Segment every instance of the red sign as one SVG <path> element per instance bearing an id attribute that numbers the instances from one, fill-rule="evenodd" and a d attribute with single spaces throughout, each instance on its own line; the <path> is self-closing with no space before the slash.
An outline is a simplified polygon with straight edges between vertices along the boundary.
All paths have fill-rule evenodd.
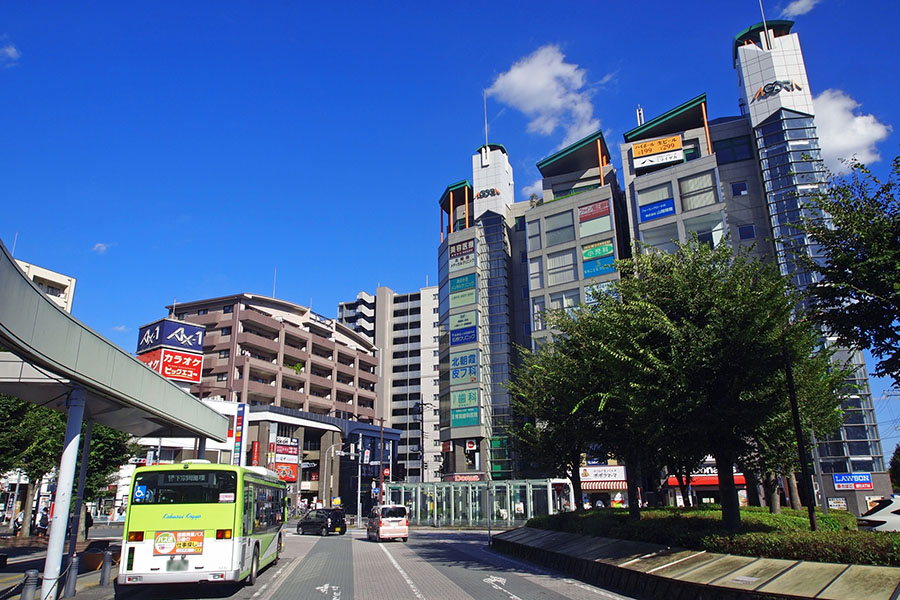
<path id="1" fill-rule="evenodd" d="M 465 443 L 466 452 L 467 451 L 472 451 L 477 450 L 477 441 L 473 439 L 467 439 Z"/>
<path id="2" fill-rule="evenodd" d="M 450 475 L 445 475 L 442 481 L 449 482 L 472 482 L 481 481 L 484 477 L 480 474 L 454 474 Z"/>
<path id="3" fill-rule="evenodd" d="M 253 441 L 251 444 L 251 466 L 259 466 L 259 447 L 260 445 L 258 441 Z"/>
<path id="4" fill-rule="evenodd" d="M 443 442 L 442 443 L 442 448 L 441 452 L 444 453 L 450 453 L 452 450 L 452 445 L 451 441 L 445 441 Z"/>
<path id="5" fill-rule="evenodd" d="M 275 452 L 280 454 L 299 455 L 299 447 L 295 446 L 289 446 L 277 444 L 275 448 Z"/>
<path id="6" fill-rule="evenodd" d="M 390 475 L 390 468 L 385 468 L 384 467 L 383 472 L 384 477 L 389 477 Z"/>
<path id="7" fill-rule="evenodd" d="M 199 383 L 201 379 L 203 356 L 199 354 L 194 354 L 165 348 L 150 351 L 136 356 L 139 360 L 158 373 L 169 379 L 194 383 Z"/>
<path id="8" fill-rule="evenodd" d="M 580 223 L 604 216 L 608 216 L 610 213 L 610 209 L 609 200 L 603 200 L 589 205 L 578 208 L 579 220 Z"/>
<path id="9" fill-rule="evenodd" d="M 291 482 L 296 482 L 298 473 L 298 464 L 279 463 L 275 463 L 275 468 L 274 470 L 282 481 Z"/>

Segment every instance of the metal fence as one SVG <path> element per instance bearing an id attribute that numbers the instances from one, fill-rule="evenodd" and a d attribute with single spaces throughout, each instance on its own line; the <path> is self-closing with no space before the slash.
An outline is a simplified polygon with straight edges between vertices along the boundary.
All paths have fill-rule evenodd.
<path id="1" fill-rule="evenodd" d="M 575 509 L 574 492 L 570 481 L 566 479 L 530 479 L 524 480 L 424 483 L 386 483 L 387 500 L 394 504 L 402 504 L 408 507 L 410 524 L 415 525 L 439 527 L 484 527 L 490 524 L 496 527 L 514 527 L 524 524 L 529 518 Z"/>

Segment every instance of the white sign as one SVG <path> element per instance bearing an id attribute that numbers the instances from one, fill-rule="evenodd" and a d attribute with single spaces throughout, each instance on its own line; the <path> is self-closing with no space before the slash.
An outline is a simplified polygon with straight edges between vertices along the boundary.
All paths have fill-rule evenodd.
<path id="1" fill-rule="evenodd" d="M 469 451 L 473 451 L 477 449 L 477 441 L 474 439 L 467 439 L 466 442 L 466 450 Z"/>
<path id="2" fill-rule="evenodd" d="M 605 466 L 600 466 L 580 467 L 581 481 L 622 481 L 626 479 L 624 465 L 609 465 Z"/>
<path id="3" fill-rule="evenodd" d="M 275 458 L 275 463 L 298 464 L 299 462 L 299 456 L 297 455 L 276 453 Z"/>
<path id="4" fill-rule="evenodd" d="M 633 161 L 635 169 L 675 162 L 679 162 L 683 161 L 683 149 L 679 149 L 668 152 L 635 158 Z"/>

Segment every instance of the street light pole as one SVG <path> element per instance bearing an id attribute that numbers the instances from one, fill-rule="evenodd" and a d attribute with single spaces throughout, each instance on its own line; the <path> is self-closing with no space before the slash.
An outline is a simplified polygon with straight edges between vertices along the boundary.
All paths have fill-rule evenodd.
<path id="1" fill-rule="evenodd" d="M 385 418 L 381 417 L 379 418 L 380 430 L 380 445 L 379 450 L 380 454 L 379 459 L 380 480 L 379 499 L 379 504 L 384 504 L 384 427 L 383 423 Z"/>

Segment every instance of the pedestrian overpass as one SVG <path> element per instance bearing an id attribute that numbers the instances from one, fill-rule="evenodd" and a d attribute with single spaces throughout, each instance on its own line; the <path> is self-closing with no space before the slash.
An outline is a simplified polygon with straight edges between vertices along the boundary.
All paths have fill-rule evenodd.
<path id="1" fill-rule="evenodd" d="M 157 436 L 198 437 L 202 448 L 207 438 L 222 442 L 227 439 L 227 419 L 161 376 L 54 304 L 20 269 L 4 245 L 0 241 L 0 351 L 0 392 L 34 403 L 66 411 L 68 418 L 62 457 L 57 475 L 57 489 L 41 594 L 42 598 L 55 598 L 74 481 L 75 465 L 83 422 L 87 422 L 85 437 L 85 455 L 89 449 L 90 427 L 95 422 L 141 437 Z"/>

